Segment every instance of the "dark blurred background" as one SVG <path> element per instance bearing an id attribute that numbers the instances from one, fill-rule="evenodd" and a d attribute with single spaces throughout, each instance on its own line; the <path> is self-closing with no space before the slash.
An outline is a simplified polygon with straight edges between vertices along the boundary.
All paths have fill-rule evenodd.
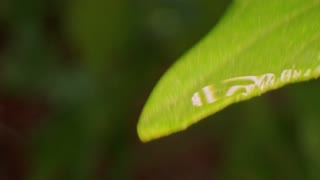
<path id="1" fill-rule="evenodd" d="M 208 179 L 225 180 L 271 180 L 320 179 L 320 112 L 319 81 L 300 84 L 284 88 L 246 102 L 236 104 L 180 133 L 144 144 L 139 141 L 136 131 L 136 125 L 143 106 L 154 85 L 170 65 L 196 43 L 214 27 L 231 3 L 227 0 L 95 0 L 0 0 L 0 180 L 100 180 L 104 179 L 119 180 L 125 179 L 142 180 L 204 180 Z"/>

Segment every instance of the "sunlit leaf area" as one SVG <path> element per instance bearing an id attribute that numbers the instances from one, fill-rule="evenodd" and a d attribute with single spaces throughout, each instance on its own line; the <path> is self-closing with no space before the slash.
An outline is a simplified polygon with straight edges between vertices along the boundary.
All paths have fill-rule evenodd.
<path id="1" fill-rule="evenodd" d="M 301 180 L 320 180 L 320 86 L 316 76 L 319 53 L 319 0 L 292 0 L 278 1 L 234 0 L 73 0 L 67 1 L 57 0 L 0 0 L 0 180 L 181 180 L 276 180 L 280 179 Z M 278 84 L 276 91 L 267 84 L 264 93 L 257 91 L 264 86 L 260 83 L 248 98 L 244 98 L 252 82 L 269 82 L 294 72 L 301 75 L 307 74 L 307 82 Z M 230 96 L 229 102 L 217 109 L 205 92 L 223 88 L 215 97 Z M 158 111 L 150 120 L 154 125 L 140 127 L 144 114 L 150 104 L 151 110 Z M 187 85 L 180 89 L 180 84 L 167 84 L 161 87 L 161 83 L 166 83 L 167 79 L 184 79 Z M 170 129 L 180 118 L 170 113 L 175 111 L 183 115 L 181 126 Z M 187 102 L 201 113 L 194 119 L 194 110 L 178 106 Z M 193 62 L 199 48 L 199 63 L 191 63 L 195 71 L 182 62 Z M 243 12 L 238 12 L 238 6 L 251 7 Z M 174 94 L 171 104 L 167 104 L 170 93 Z M 156 131 L 168 127 L 164 132 Z M 171 115 L 177 119 L 168 120 Z M 215 57 L 209 62 L 209 56 Z M 292 57 L 287 54 L 292 50 Z M 280 61 L 282 56 L 287 61 Z M 194 121 L 184 122 L 189 118 Z"/>
<path id="2" fill-rule="evenodd" d="M 281 1 L 271 0 L 267 2 L 253 1 L 240 1 L 233 3 L 219 23 L 210 33 L 175 64 L 161 79 L 151 95 L 142 113 L 138 127 L 139 136 L 143 142 L 183 130 L 207 116 L 215 113 L 231 104 L 242 101 L 281 87 L 288 84 L 318 78 L 320 74 L 320 47 L 319 43 L 320 37 L 320 21 L 314 21 L 320 19 L 320 0 L 285 0 Z"/>

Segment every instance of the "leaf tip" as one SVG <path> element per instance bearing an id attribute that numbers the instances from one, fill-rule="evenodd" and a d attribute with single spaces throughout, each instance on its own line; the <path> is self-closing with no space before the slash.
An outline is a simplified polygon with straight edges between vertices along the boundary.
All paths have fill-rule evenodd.
<path id="1" fill-rule="evenodd" d="M 139 138 L 141 142 L 145 143 L 150 141 L 152 138 L 151 139 L 149 134 L 148 136 L 148 134 L 143 126 L 142 122 L 141 124 L 141 119 L 140 119 L 138 124 L 137 127 L 137 133 Z"/>

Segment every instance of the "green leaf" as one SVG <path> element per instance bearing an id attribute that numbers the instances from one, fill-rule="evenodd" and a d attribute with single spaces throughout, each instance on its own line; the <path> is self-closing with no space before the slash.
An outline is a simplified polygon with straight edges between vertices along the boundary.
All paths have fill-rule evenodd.
<path id="1" fill-rule="evenodd" d="M 202 119 L 234 103 L 252 98 L 271 90 L 276 89 L 291 83 L 309 80 L 320 76 L 320 0 L 270 0 L 266 1 L 250 0 L 235 0 L 220 23 L 206 37 L 187 53 L 162 77 L 149 98 L 144 108 L 138 124 L 138 132 L 140 139 L 144 142 L 183 130 Z"/>

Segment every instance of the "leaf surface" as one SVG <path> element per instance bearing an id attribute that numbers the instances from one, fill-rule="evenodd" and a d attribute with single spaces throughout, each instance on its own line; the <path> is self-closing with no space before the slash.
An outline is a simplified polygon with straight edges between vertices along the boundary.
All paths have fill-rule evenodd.
<path id="1" fill-rule="evenodd" d="M 221 21 L 208 35 L 174 64 L 162 77 L 151 94 L 143 110 L 137 127 L 139 137 L 144 142 L 183 130 L 202 119 L 234 103 L 248 99 L 291 83 L 309 80 L 320 76 L 320 0 L 270 0 L 266 1 L 252 0 L 235 0 Z"/>

